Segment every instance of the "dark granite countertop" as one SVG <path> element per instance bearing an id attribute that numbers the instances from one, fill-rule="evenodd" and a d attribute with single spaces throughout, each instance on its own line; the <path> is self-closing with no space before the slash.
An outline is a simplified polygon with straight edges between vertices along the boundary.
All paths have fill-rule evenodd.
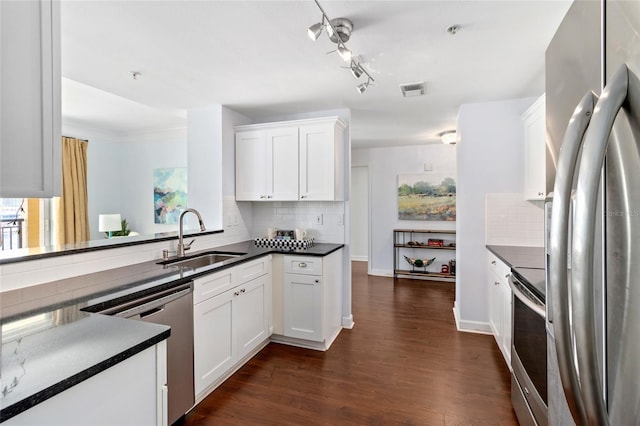
<path id="1" fill-rule="evenodd" d="M 520 268 L 545 269 L 545 252 L 544 247 L 509 246 L 486 245 L 487 249 L 489 250 L 510 267 L 515 268 Z"/>
<path id="2" fill-rule="evenodd" d="M 2 387 L 0 395 L 0 423 L 68 388 L 167 338 L 170 334 L 169 326 L 160 325 L 91 313 L 148 294 L 185 283 L 195 278 L 273 253 L 293 254 L 312 256 L 325 256 L 342 248 L 343 244 L 317 243 L 308 249 L 289 249 L 257 247 L 253 240 L 200 251 L 213 251 L 242 254 L 224 262 L 195 269 L 180 268 L 160 265 L 153 261 L 67 279 L 40 285 L 56 291 L 60 289 L 90 287 L 91 291 L 80 297 L 73 291 L 66 292 L 53 303 L 47 298 L 22 300 L 18 303 L 5 306 L 5 300 L 15 300 L 13 293 L 23 289 L 2 293 L 2 336 L 1 355 Z"/>

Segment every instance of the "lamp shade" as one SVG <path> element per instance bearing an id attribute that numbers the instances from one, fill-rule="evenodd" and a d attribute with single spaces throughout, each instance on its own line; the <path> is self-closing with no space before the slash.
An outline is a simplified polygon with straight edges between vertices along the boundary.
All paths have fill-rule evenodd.
<path id="1" fill-rule="evenodd" d="M 99 232 L 106 232 L 117 231 L 122 229 L 121 218 L 121 214 L 99 214 Z"/>

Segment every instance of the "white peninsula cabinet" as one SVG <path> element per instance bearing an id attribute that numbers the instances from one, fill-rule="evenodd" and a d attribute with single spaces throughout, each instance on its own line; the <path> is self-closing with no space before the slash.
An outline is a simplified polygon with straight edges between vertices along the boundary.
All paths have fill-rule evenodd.
<path id="1" fill-rule="evenodd" d="M 201 400 L 256 352 L 266 344 L 271 333 L 271 256 L 266 256 L 194 280 L 194 381 L 196 402 Z"/>
<path id="2" fill-rule="evenodd" d="M 337 117 L 239 126 L 235 128 L 236 148 L 235 152 L 236 164 L 236 201 L 287 201 L 298 200 L 323 201 L 342 200 L 344 196 L 344 138 L 345 124 Z"/>
<path id="3" fill-rule="evenodd" d="M 495 339 L 509 369 L 511 369 L 511 340 L 512 332 L 511 328 L 512 314 L 512 293 L 508 281 L 509 274 L 511 273 L 510 267 L 503 262 L 492 253 L 487 251 L 488 267 L 489 303 L 489 323 Z"/>
<path id="4" fill-rule="evenodd" d="M 91 425 L 95 426 L 128 425 L 151 425 L 166 426 L 168 421 L 167 408 L 167 388 L 166 341 L 163 341 L 122 361 L 17 415 L 2 423 L 7 426 L 22 425 Z"/>
<path id="5" fill-rule="evenodd" d="M 544 200 L 546 195 L 546 138 L 545 115 L 545 97 L 543 94 L 522 116 L 522 120 L 524 125 L 525 139 L 525 199 L 530 200 Z"/>
<path id="6" fill-rule="evenodd" d="M 342 249 L 323 257 L 286 255 L 282 255 L 283 263 L 284 278 L 281 282 L 282 288 L 274 284 L 274 330 L 273 341 L 321 350 L 327 350 L 341 330 L 342 288 Z"/>
<path id="7" fill-rule="evenodd" d="M 61 115 L 60 92 L 61 82 L 60 59 L 60 2 L 50 0 L 35 0 L 31 1 L 0 1 L 0 61 L 3 65 L 0 80 L 0 90 L 2 94 L 0 102 L 0 198 L 49 197 L 60 194 L 61 170 Z"/>

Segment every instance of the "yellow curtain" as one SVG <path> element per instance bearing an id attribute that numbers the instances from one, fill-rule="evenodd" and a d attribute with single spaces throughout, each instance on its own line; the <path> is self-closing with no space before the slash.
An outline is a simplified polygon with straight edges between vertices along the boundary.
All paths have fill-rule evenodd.
<path id="1" fill-rule="evenodd" d="M 62 137 L 62 196 L 55 200 L 57 215 L 56 244 L 64 244 L 85 241 L 89 240 L 88 203 L 87 190 L 87 151 L 88 141 L 67 137 Z"/>

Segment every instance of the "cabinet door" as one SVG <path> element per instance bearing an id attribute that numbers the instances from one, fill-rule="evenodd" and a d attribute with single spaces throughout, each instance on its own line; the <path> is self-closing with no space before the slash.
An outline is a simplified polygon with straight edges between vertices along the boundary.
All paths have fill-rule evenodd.
<path id="1" fill-rule="evenodd" d="M 300 146 L 299 159 L 300 171 L 299 175 L 300 187 L 300 199 L 307 200 L 335 200 L 335 169 L 336 165 L 335 146 L 335 127 L 331 123 L 323 125 L 312 125 L 300 127 Z"/>
<path id="2" fill-rule="evenodd" d="M 50 197 L 60 194 L 61 170 L 60 58 L 60 5 L 58 1 L 42 0 L 38 1 L 0 1 L 0 60 L 2 67 L 0 78 L 0 140 L 0 197 L 12 198 L 33 197 Z"/>
<path id="3" fill-rule="evenodd" d="M 512 334 L 512 292 L 507 281 L 504 281 L 501 286 L 502 314 L 502 326 L 503 330 L 502 337 L 502 349 L 505 360 L 509 368 L 511 369 L 511 356 Z"/>
<path id="4" fill-rule="evenodd" d="M 266 152 L 267 200 L 298 200 L 298 127 L 283 127 L 285 128 L 270 129 L 266 131 L 266 137 L 267 145 Z"/>
<path id="5" fill-rule="evenodd" d="M 264 130 L 237 132 L 236 135 L 235 153 L 236 157 L 236 200 L 247 201 L 266 200 L 267 194 L 267 164 L 266 160 L 267 156 L 267 145 L 265 141 L 265 134 Z"/>
<path id="6" fill-rule="evenodd" d="M 237 359 L 236 338 L 234 331 L 234 289 L 204 301 L 194 306 L 194 381 L 196 398 L 228 370 L 234 365 Z"/>
<path id="7" fill-rule="evenodd" d="M 284 335 L 290 337 L 305 339 L 315 341 L 324 341 L 322 326 L 322 284 L 320 276 L 292 274 L 285 274 L 284 287 Z"/>
<path id="8" fill-rule="evenodd" d="M 269 275 L 264 275 L 237 287 L 233 291 L 236 307 L 234 313 L 236 315 L 234 323 L 237 334 L 238 354 L 239 360 L 249 353 L 268 337 L 268 314 L 265 304 L 267 286 L 265 281 L 271 278 Z"/>
<path id="9" fill-rule="evenodd" d="M 489 280 L 488 284 L 489 288 L 489 322 L 491 330 L 499 346 L 501 345 L 500 337 L 502 334 L 502 298 L 500 282 L 494 272 L 489 271 L 488 276 L 489 276 Z"/>
<path id="10" fill-rule="evenodd" d="M 528 200 L 544 200 L 546 195 L 546 149 L 545 106 L 544 97 L 540 97 L 523 116 L 525 131 L 525 198 Z"/>

